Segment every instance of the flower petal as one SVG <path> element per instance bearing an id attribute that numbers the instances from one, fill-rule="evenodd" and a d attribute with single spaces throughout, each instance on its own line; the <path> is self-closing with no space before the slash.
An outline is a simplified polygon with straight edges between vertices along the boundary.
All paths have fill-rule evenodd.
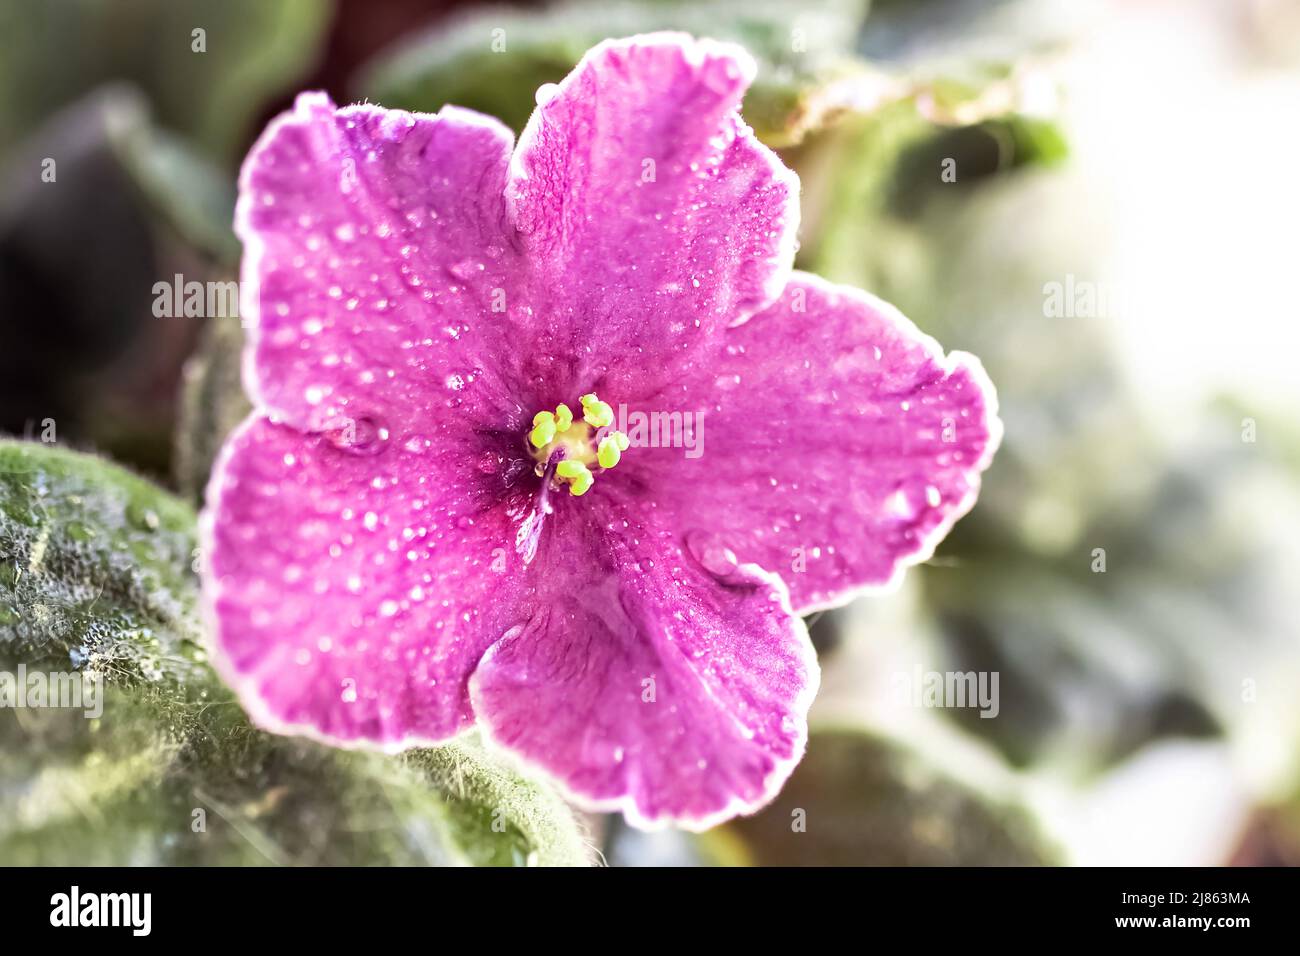
<path id="1" fill-rule="evenodd" d="M 242 319 L 253 327 L 244 381 L 255 402 L 279 418 L 307 431 L 337 428 L 347 421 L 380 420 L 398 438 L 418 434 L 453 402 L 460 415 L 484 420 L 505 400 L 495 384 L 513 353 L 527 315 L 511 283 L 518 266 L 507 232 L 503 192 L 513 136 L 500 122 L 450 106 L 435 116 L 357 105 L 337 110 L 323 93 L 301 94 L 293 111 L 275 119 L 244 161 L 235 226 L 245 245 L 241 295 Z"/>
<path id="2" fill-rule="evenodd" d="M 474 721 L 465 682 L 486 648 L 519 618 L 516 603 L 524 586 L 518 558 L 508 548 L 516 529 L 485 475 L 463 465 L 460 452 L 412 454 L 391 446 L 369 456 L 338 448 L 321 436 L 307 436 L 255 414 L 229 440 L 211 480 L 203 523 L 204 586 L 217 667 L 260 725 L 276 731 L 304 733 L 336 744 L 371 743 L 391 750 L 450 737 Z"/>
<path id="3" fill-rule="evenodd" d="M 625 397 L 645 387 L 647 372 L 670 376 L 670 365 L 777 298 L 792 266 L 798 217 L 798 180 L 740 119 L 737 108 L 757 69 L 751 56 L 740 47 L 668 32 L 605 42 L 592 49 L 560 85 L 539 90 L 539 103 L 519 141 L 507 193 L 512 216 L 535 272 L 533 298 L 550 304 L 543 312 L 556 355 L 581 357 L 576 387 L 588 386 L 605 373 L 603 389 Z"/>
<path id="4" fill-rule="evenodd" d="M 701 535 L 685 546 L 674 532 L 640 522 L 636 508 L 607 496 L 601 503 L 557 510 L 550 540 L 581 555 L 580 566 L 594 571 L 565 574 L 563 564 L 552 560 L 550 574 L 559 574 L 567 589 L 549 593 L 532 617 L 493 646 L 471 679 L 471 695 L 481 723 L 491 738 L 562 782 L 576 801 L 593 809 L 620 810 L 638 827 L 674 822 L 699 830 L 768 802 L 804 751 L 807 712 L 820 675 L 803 623 L 791 614 L 781 580 L 754 567 L 737 566 L 731 556 Z"/>
<path id="5" fill-rule="evenodd" d="M 801 613 L 846 602 L 860 589 L 891 586 L 907 566 L 927 559 L 952 525 L 974 505 L 981 471 L 988 466 L 1002 433 L 993 388 L 976 357 L 955 351 L 945 359 L 940 348 L 893 307 L 861 291 L 797 272 L 777 304 L 727 334 L 727 346 L 707 377 L 660 396 L 661 410 L 704 413 L 703 441 L 692 459 L 683 448 L 633 448 L 619 467 L 654 486 L 657 503 L 683 531 L 712 528 L 740 558 L 781 575 L 790 589 L 792 605 Z"/>

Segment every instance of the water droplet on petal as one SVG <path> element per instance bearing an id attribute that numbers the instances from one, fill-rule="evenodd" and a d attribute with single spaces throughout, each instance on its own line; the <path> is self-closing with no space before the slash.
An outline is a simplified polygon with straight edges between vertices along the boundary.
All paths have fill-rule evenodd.
<path id="1" fill-rule="evenodd" d="M 355 455 L 373 455 L 382 450 L 389 438 L 389 430 L 370 417 L 363 416 L 351 421 L 346 421 L 339 427 L 330 430 L 325 433 L 326 438 L 337 448 Z"/>
<path id="2" fill-rule="evenodd" d="M 705 571 L 722 584 L 739 584 L 747 581 L 747 577 L 741 570 L 737 557 L 734 552 L 719 540 L 716 535 L 701 531 L 687 532 L 686 539 L 687 549 Z"/>

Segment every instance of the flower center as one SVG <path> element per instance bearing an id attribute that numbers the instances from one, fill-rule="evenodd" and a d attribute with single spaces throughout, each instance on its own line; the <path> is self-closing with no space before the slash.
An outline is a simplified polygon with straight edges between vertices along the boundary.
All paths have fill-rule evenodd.
<path id="1" fill-rule="evenodd" d="M 544 476 L 551 464 L 555 465 L 551 480 L 557 486 L 567 483 L 571 496 L 581 496 L 591 488 L 596 475 L 617 465 L 623 452 L 629 447 L 629 440 L 623 432 L 607 430 L 614 420 L 612 407 L 592 393 L 581 396 L 582 420 L 575 420 L 569 406 L 560 403 L 554 411 L 540 411 L 533 417 L 529 440 L 537 464 L 536 473 Z"/>

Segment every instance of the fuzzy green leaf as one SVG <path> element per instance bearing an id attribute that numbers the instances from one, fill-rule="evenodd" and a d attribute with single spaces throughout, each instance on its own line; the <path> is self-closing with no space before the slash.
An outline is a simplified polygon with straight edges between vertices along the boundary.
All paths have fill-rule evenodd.
<path id="1" fill-rule="evenodd" d="M 256 730 L 207 664 L 196 614 L 194 514 L 189 506 L 141 479 L 93 457 L 35 443 L 1 441 L 0 446 L 0 680 L 13 686 L 18 673 L 97 675 L 103 680 L 102 714 L 88 706 L 0 707 L 0 862 L 8 864 L 305 864 L 582 865 L 590 862 L 585 838 L 571 810 L 547 786 L 523 778 L 473 738 L 396 757 L 334 748 Z"/>

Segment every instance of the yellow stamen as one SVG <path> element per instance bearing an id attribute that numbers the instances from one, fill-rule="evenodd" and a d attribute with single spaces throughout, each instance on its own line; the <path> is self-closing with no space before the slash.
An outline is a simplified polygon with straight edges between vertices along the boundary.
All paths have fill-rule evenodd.
<path id="1" fill-rule="evenodd" d="M 614 417 L 612 408 L 609 404 L 599 400 L 595 393 L 591 393 L 582 396 L 580 400 L 584 410 L 584 420 L 596 428 L 605 427 L 613 423 Z"/>
<path id="2" fill-rule="evenodd" d="M 591 487 L 594 481 L 594 477 L 586 465 L 579 461 L 567 459 L 557 463 L 556 474 L 562 478 L 569 479 L 571 483 L 569 489 L 572 496 L 582 496 Z"/>
<path id="3" fill-rule="evenodd" d="M 568 405 L 561 403 L 553 411 L 541 411 L 533 416 L 529 440 L 534 449 L 537 476 L 545 475 L 550 462 L 558 457 L 552 477 L 553 487 L 567 483 L 571 495 L 577 497 L 586 493 L 593 485 L 596 473 L 615 467 L 630 444 L 628 437 L 621 432 L 607 431 L 598 440 L 596 429 L 607 429 L 614 421 L 613 409 L 592 392 L 580 398 L 583 414 L 579 422 Z"/>
<path id="4" fill-rule="evenodd" d="M 600 441 L 597 453 L 598 461 L 602 468 L 610 469 L 616 466 L 621 458 L 621 452 L 628 447 L 628 439 L 622 432 L 612 432 Z"/>
<path id="5" fill-rule="evenodd" d="M 557 429 L 555 420 L 550 412 L 539 412 L 533 419 L 534 426 L 530 434 L 530 441 L 537 448 L 544 448 L 554 439 Z"/>

